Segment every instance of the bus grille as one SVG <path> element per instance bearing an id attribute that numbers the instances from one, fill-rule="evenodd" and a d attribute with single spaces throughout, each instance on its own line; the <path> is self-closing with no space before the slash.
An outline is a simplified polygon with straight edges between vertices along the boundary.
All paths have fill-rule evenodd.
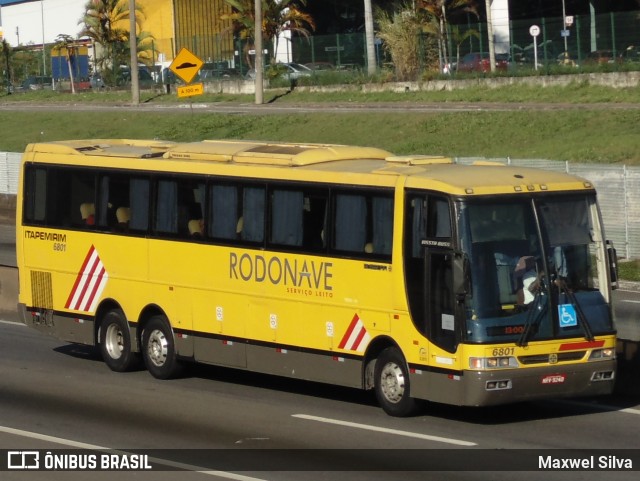
<path id="1" fill-rule="evenodd" d="M 33 271 L 31 273 L 31 284 L 33 307 L 37 307 L 49 309 L 53 309 L 52 283 L 51 272 Z"/>
<path id="2" fill-rule="evenodd" d="M 543 364 L 550 364 L 550 354 L 541 354 L 539 355 L 521 356 L 517 358 L 519 362 L 524 365 Z M 574 352 L 559 353 L 554 355 L 558 360 L 555 362 L 560 362 L 575 361 L 583 359 L 587 351 L 576 351 Z"/>

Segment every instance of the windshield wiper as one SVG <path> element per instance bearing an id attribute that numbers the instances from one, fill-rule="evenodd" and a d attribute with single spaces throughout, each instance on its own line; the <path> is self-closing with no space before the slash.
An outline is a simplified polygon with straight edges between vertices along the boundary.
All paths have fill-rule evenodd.
<path id="1" fill-rule="evenodd" d="M 569 288 L 565 280 L 559 277 L 553 282 L 558 286 L 558 287 L 561 294 L 564 293 L 574 307 L 576 311 L 578 320 L 582 326 L 585 334 L 585 338 L 589 341 L 594 341 L 594 336 L 590 325 L 574 293 Z"/>

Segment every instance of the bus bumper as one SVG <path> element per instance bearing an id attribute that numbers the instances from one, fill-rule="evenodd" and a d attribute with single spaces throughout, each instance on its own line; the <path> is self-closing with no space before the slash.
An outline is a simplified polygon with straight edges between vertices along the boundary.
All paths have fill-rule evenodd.
<path id="1" fill-rule="evenodd" d="M 464 406 L 486 406 L 506 404 L 541 399 L 597 396 L 611 394 L 614 388 L 616 368 L 616 360 L 604 360 L 578 364 L 486 371 L 475 371 L 465 370 L 459 375 L 445 375 L 433 373 L 411 376 L 411 392 L 413 397 L 432 401 Z"/>
<path id="2" fill-rule="evenodd" d="M 56 314 L 51 310 L 46 309 L 28 310 L 24 304 L 20 303 L 18 306 L 18 311 L 21 322 L 29 327 L 58 339 L 69 342 L 90 345 L 95 345 L 94 323 L 92 319 L 86 319 L 74 316 L 64 316 Z"/>
<path id="3" fill-rule="evenodd" d="M 615 359 L 562 366 L 549 366 L 537 368 L 525 368 L 496 371 L 465 371 L 463 376 L 468 405 L 477 406 L 493 405 L 549 398 L 576 397 L 607 395 L 612 393 L 615 381 L 616 363 Z"/>

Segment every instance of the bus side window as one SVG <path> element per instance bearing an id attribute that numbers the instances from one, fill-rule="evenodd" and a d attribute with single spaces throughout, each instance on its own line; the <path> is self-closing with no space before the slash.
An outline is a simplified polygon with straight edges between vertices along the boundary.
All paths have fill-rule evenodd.
<path id="1" fill-rule="evenodd" d="M 393 198 L 389 196 L 375 196 L 363 194 L 345 194 L 336 194 L 335 203 L 334 248 L 339 251 L 345 251 L 373 257 L 390 256 L 392 251 L 393 231 Z"/>
<path id="2" fill-rule="evenodd" d="M 303 213 L 303 244 L 304 250 L 311 252 L 325 252 L 327 244 L 327 235 L 328 191 L 319 191 L 317 192 L 305 193 Z"/>

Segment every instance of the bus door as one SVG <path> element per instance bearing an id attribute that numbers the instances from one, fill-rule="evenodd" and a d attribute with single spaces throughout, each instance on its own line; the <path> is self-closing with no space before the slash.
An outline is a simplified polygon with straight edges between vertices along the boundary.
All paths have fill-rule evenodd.
<path id="1" fill-rule="evenodd" d="M 458 340 L 455 310 L 456 306 L 453 284 L 453 253 L 450 204 L 448 199 L 440 196 L 420 194 L 412 194 L 407 197 L 407 220 L 405 258 L 405 276 L 409 306 L 413 321 L 417 329 L 434 344 L 449 352 L 455 352 Z"/>

